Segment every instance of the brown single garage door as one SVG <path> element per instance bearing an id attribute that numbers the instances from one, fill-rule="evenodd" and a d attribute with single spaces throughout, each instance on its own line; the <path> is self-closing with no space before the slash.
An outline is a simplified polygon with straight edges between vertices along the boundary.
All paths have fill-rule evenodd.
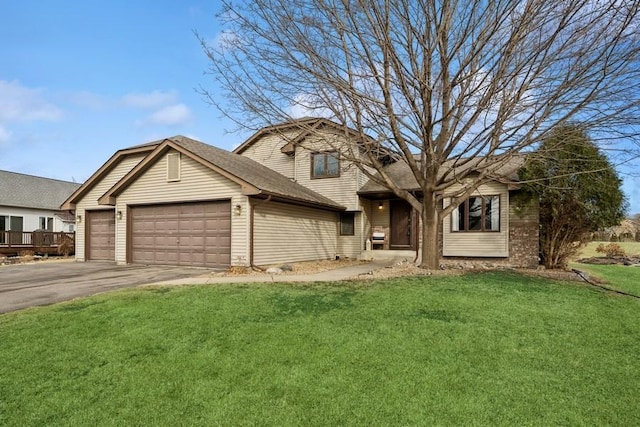
<path id="1" fill-rule="evenodd" d="M 96 211 L 86 211 L 85 215 L 87 227 L 86 232 L 86 260 L 115 260 L 115 210 L 98 210 Z"/>
<path id="2" fill-rule="evenodd" d="M 230 263 L 231 221 L 231 206 L 230 201 L 170 204 L 132 207 L 130 211 L 131 224 L 130 245 L 130 261 L 134 263 L 215 267 L 228 267 Z"/>

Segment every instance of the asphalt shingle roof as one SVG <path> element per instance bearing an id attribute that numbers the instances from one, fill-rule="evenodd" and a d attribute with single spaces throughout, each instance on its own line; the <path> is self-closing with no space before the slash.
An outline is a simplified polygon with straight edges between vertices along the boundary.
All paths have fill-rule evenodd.
<path id="1" fill-rule="evenodd" d="M 420 187 L 409 166 L 405 162 L 399 161 L 385 167 L 386 172 L 399 188 L 410 191 L 419 191 Z M 505 182 L 518 182 L 518 169 L 524 165 L 524 156 L 513 156 L 508 162 L 496 169 L 493 178 Z M 389 192 L 389 190 L 384 186 L 370 179 L 359 191 L 359 194 Z M 454 170 L 460 172 L 464 172 L 474 169 L 481 158 L 477 158 L 465 163 L 464 166 L 456 166 Z M 452 162 L 450 161 L 443 166 L 445 170 L 451 167 Z"/>
<path id="2" fill-rule="evenodd" d="M 249 158 L 182 136 L 175 136 L 168 139 L 187 150 L 264 192 L 288 199 L 298 200 L 304 202 L 322 205 L 344 210 L 343 206 L 320 194 L 293 181 L 281 174 Z"/>
<path id="3" fill-rule="evenodd" d="M 40 209 L 55 210 L 59 210 L 61 205 L 76 189 L 80 187 L 80 184 L 41 177 L 0 170 L 0 206 L 5 206 Z"/>

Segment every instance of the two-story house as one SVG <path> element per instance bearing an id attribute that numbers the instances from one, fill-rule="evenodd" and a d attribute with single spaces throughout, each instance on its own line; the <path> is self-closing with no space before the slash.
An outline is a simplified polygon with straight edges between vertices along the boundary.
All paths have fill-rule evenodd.
<path id="1" fill-rule="evenodd" d="M 76 256 L 78 260 L 112 260 L 118 263 L 164 264 L 215 267 L 262 265 L 340 257 L 354 258 L 389 251 L 407 251 L 413 255 L 419 246 L 419 218 L 407 203 L 373 182 L 357 167 L 344 159 L 340 151 L 354 148 L 345 129 L 325 119 L 303 119 L 304 126 L 298 121 L 261 129 L 231 153 L 181 135 L 118 151 L 62 204 L 64 209 L 75 212 L 77 227 Z M 529 201 L 511 201 L 518 188 L 498 181 L 482 187 L 442 223 L 442 257 L 480 258 L 517 266 L 531 266 L 537 263 L 538 247 L 537 206 Z M 391 174 L 404 189 L 417 190 L 409 173 L 399 162 L 388 165 Z M 514 170 L 505 171 L 505 175 L 514 175 Z"/>

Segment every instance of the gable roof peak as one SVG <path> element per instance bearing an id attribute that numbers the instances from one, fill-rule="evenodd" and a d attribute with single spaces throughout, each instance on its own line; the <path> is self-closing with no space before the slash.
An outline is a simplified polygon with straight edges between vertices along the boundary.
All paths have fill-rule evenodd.
<path id="1" fill-rule="evenodd" d="M 240 185 L 252 195 L 263 194 L 301 203 L 316 205 L 335 210 L 344 210 L 343 206 L 293 181 L 281 174 L 251 159 L 182 135 L 177 135 L 158 141 L 153 151 L 99 199 L 100 203 L 109 204 L 141 174 L 150 167 L 169 149 L 174 149 Z"/>
<path id="2" fill-rule="evenodd" d="M 233 153 L 240 154 L 250 147 L 263 137 L 275 133 L 284 133 L 288 131 L 295 130 L 300 132 L 292 139 L 301 140 L 314 130 L 323 126 L 327 126 L 342 130 L 353 134 L 357 133 L 353 129 L 326 118 L 320 117 L 303 117 L 290 120 L 277 124 L 264 127 L 260 129 L 234 150 Z"/>

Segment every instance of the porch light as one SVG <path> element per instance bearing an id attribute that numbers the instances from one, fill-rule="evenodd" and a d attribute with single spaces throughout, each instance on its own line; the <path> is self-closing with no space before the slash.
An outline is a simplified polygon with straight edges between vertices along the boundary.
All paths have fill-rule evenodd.
<path id="1" fill-rule="evenodd" d="M 384 204 L 381 200 L 378 205 L 378 209 L 381 210 L 383 209 Z"/>
<path id="2" fill-rule="evenodd" d="M 238 216 L 241 215 L 242 211 L 242 206 L 238 204 L 234 206 L 233 211 L 234 215 Z"/>
<path id="3" fill-rule="evenodd" d="M 76 217 L 77 223 L 81 223 L 82 221 L 82 215 L 77 215 Z"/>
<path id="4" fill-rule="evenodd" d="M 116 216 L 118 221 L 122 220 L 123 216 L 123 215 L 122 211 L 117 211 L 117 215 Z"/>

